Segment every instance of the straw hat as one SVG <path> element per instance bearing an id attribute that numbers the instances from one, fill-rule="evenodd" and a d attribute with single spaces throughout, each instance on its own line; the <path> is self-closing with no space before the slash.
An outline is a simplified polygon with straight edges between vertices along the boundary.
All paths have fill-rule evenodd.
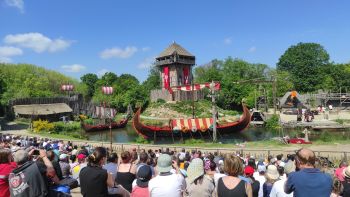
<path id="1" fill-rule="evenodd" d="M 265 173 L 267 177 L 273 180 L 275 180 L 279 178 L 279 174 L 276 166 L 274 165 L 269 165 L 267 168 L 267 169 L 266 173 Z"/>
<path id="2" fill-rule="evenodd" d="M 344 177 L 350 178 L 350 166 L 349 166 L 343 170 L 343 173 Z"/>
<path id="3" fill-rule="evenodd" d="M 203 160 L 199 159 L 200 158 L 196 158 L 194 159 L 193 159 L 188 167 L 187 172 L 188 179 L 189 183 L 191 183 L 195 181 L 198 178 L 203 175 L 204 175 L 204 169 Z"/>
<path id="4" fill-rule="evenodd" d="M 293 161 L 289 160 L 284 166 L 284 171 L 286 174 L 290 174 L 290 173 L 295 171 L 296 167 Z"/>

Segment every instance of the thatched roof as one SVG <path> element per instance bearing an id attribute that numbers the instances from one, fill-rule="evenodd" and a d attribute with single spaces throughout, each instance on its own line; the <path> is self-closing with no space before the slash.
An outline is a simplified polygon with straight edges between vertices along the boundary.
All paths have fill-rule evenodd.
<path id="1" fill-rule="evenodd" d="M 67 104 L 63 103 L 56 103 L 52 104 L 42 104 L 22 105 L 17 105 L 13 106 L 14 110 L 16 114 L 27 115 L 46 115 L 63 113 L 72 112 L 72 110 Z"/>
<path id="2" fill-rule="evenodd" d="M 185 56 L 194 57 L 194 56 L 181 46 L 178 44 L 174 42 L 170 45 L 170 46 L 163 51 L 158 57 L 158 58 L 162 57 L 169 56 L 173 55 L 175 52 L 179 55 Z"/>

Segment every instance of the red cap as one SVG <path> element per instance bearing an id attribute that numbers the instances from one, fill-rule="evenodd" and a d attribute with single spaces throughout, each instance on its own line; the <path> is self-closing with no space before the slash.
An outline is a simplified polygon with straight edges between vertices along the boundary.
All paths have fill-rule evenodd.
<path id="1" fill-rule="evenodd" d="M 87 157 L 83 154 L 79 154 L 77 157 L 79 160 L 84 159 Z"/>
<path id="2" fill-rule="evenodd" d="M 254 173 L 254 168 L 250 166 L 246 166 L 244 170 L 244 174 L 247 176 L 252 176 Z"/>

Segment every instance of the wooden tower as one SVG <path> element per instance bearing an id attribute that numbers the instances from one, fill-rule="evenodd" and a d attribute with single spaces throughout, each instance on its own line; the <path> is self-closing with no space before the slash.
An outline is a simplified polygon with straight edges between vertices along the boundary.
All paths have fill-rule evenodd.
<path id="1" fill-rule="evenodd" d="M 169 89 L 170 87 L 177 86 L 188 85 L 192 83 L 192 68 L 195 64 L 195 57 L 185 49 L 178 44 L 173 42 L 170 46 L 163 51 L 156 59 L 155 65 L 159 67 L 161 77 L 162 81 L 162 89 Z"/>

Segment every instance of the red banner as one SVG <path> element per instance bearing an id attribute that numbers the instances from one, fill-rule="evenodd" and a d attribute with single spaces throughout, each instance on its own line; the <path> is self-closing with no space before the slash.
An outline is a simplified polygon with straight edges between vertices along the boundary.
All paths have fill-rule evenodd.
<path id="1" fill-rule="evenodd" d="M 164 67 L 163 72 L 163 81 L 164 87 L 165 89 L 169 89 L 170 88 L 170 84 L 169 79 L 170 78 L 169 75 L 169 67 L 165 66 L 167 67 Z"/>
<path id="2" fill-rule="evenodd" d="M 189 67 L 185 67 L 183 68 L 184 80 L 184 85 L 188 85 L 190 81 L 189 78 Z"/>

